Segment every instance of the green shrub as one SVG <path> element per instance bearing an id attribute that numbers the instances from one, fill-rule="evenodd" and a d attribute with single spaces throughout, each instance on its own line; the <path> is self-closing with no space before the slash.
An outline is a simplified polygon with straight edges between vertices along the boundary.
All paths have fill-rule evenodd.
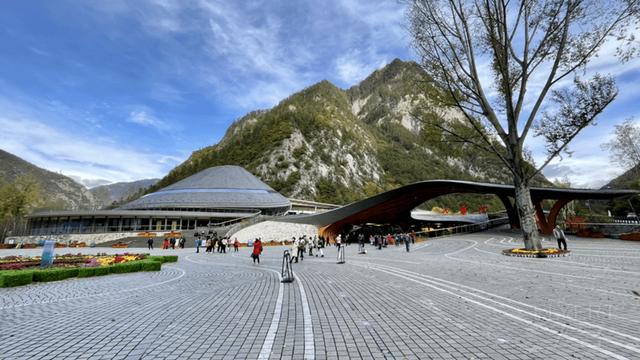
<path id="1" fill-rule="evenodd" d="M 163 256 L 150 256 L 145 259 L 145 260 L 150 261 L 154 261 L 162 263 L 166 262 L 165 257 Z"/>
<path id="2" fill-rule="evenodd" d="M 82 268 L 79 268 L 78 271 L 78 277 L 82 278 L 85 277 L 91 277 L 95 276 L 96 268 L 94 267 L 86 267 Z"/>
<path id="3" fill-rule="evenodd" d="M 143 260 L 141 261 L 140 262 L 142 271 L 160 271 L 162 263 L 158 261 L 147 260 Z"/>
<path id="4" fill-rule="evenodd" d="M 29 284 L 33 281 L 34 270 L 7 270 L 0 272 L 0 287 L 11 287 L 20 286 L 24 285 Z"/>
<path id="5" fill-rule="evenodd" d="M 110 268 L 110 272 L 113 273 L 126 273 L 140 271 L 141 267 L 140 261 L 134 261 L 130 262 L 122 263 L 112 265 Z"/>
<path id="6" fill-rule="evenodd" d="M 103 266 L 101 267 L 95 267 L 94 270 L 94 275 L 97 276 L 102 276 L 107 275 L 111 273 L 110 269 L 111 268 L 107 266 Z"/>
<path id="7" fill-rule="evenodd" d="M 146 260 L 158 261 L 163 263 L 170 262 L 177 262 L 178 260 L 178 256 L 176 255 L 157 255 L 155 256 L 150 256 L 145 259 Z"/>
<path id="8" fill-rule="evenodd" d="M 67 268 L 69 269 L 61 268 L 49 268 L 51 269 L 46 269 L 34 271 L 33 276 L 33 281 L 38 282 L 45 282 L 56 281 L 78 276 L 79 272 L 77 268 Z"/>

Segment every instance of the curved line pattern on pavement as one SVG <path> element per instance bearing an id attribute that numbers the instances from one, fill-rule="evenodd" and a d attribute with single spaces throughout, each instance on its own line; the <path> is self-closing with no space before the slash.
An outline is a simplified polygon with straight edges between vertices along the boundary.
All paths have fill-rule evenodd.
<path id="1" fill-rule="evenodd" d="M 313 333 L 313 329 L 310 310 L 305 290 L 298 276 L 294 274 L 301 295 L 301 299 L 303 308 L 304 332 L 305 343 L 304 350 L 304 359 L 308 359 L 311 360 L 315 359 L 315 345 Z"/>
<path id="2" fill-rule="evenodd" d="M 313 328 L 308 300 L 303 286 L 298 276 L 294 274 L 301 296 L 301 300 L 303 309 L 304 329 L 304 359 L 315 360 L 315 342 L 313 332 Z M 279 289 L 274 314 L 258 358 L 261 359 L 269 359 L 272 349 L 279 324 L 281 316 L 283 304 L 283 286 L 279 281 Z M 207 265 L 224 265 L 247 268 L 257 270 L 275 272 L 278 276 L 278 280 L 281 281 L 281 275 L 278 271 L 264 267 L 255 267 L 243 265 L 224 263 L 207 263 L 199 262 L 190 258 L 190 256 L 186 256 L 185 259 L 193 263 Z"/>
<path id="3" fill-rule="evenodd" d="M 166 266 L 174 269 L 178 270 L 182 273 L 180 275 L 174 278 L 160 282 L 146 285 L 144 286 L 112 292 L 113 291 L 87 295 L 50 300 L 43 301 L 9 306 L 4 307 L 0 307 L 0 310 L 22 307 L 33 305 L 45 304 L 54 303 L 73 300 L 95 297 L 106 295 L 112 295 L 134 291 L 136 291 L 165 284 L 171 282 L 175 281 L 183 277 L 186 273 L 183 269 L 173 266 Z"/>
<path id="4" fill-rule="evenodd" d="M 640 272 L 634 271 L 625 270 L 608 268 L 590 264 L 578 261 L 571 261 L 555 259 L 550 260 L 556 263 L 571 264 L 563 266 L 584 267 L 612 272 L 627 273 L 636 275 L 640 275 Z M 640 258 L 640 257 L 611 256 L 590 255 L 586 255 L 577 253 L 573 253 L 574 256 L 597 257 L 604 257 L 627 258 Z M 485 241 L 484 244 L 495 247 L 503 248 L 503 246 L 491 243 L 490 240 L 495 240 L 495 238 L 490 238 Z M 476 248 L 476 250 L 488 253 L 490 253 L 485 251 Z M 537 261 L 534 259 L 530 259 L 524 258 L 525 261 L 530 260 Z M 495 255 L 499 255 L 500 254 L 491 253 Z M 509 246 L 506 247 L 509 248 Z"/>
<path id="5" fill-rule="evenodd" d="M 357 266 L 372 269 L 413 282 L 426 286 L 438 291 L 454 296 L 462 298 L 472 303 L 513 319 L 538 328 L 597 351 L 616 359 L 628 359 L 618 354 L 550 328 L 513 314 L 486 303 L 491 302 L 512 310 L 519 312 L 537 319 L 543 320 L 547 323 L 551 323 L 595 338 L 640 354 L 640 349 L 605 337 L 600 334 L 593 333 L 552 319 L 547 317 L 514 307 L 497 301 L 487 297 L 464 290 L 463 288 L 468 288 L 480 293 L 485 293 L 496 298 L 506 300 L 518 305 L 527 307 L 569 320 L 620 336 L 640 341 L 640 339 L 630 335 L 611 330 L 601 326 L 576 319 L 544 309 L 492 294 L 460 284 L 436 278 L 422 274 L 414 273 L 407 271 L 403 269 L 371 264 L 362 265 L 354 264 Z M 459 294 L 463 293 L 485 301 L 485 303 L 467 296 Z M 448 282 L 455 285 L 447 285 Z M 438 280 L 428 280 L 432 278 Z"/>
<path id="6" fill-rule="evenodd" d="M 273 346 L 275 338 L 278 328 L 281 316 L 283 304 L 283 287 L 282 283 L 279 283 L 278 292 L 275 309 L 269 329 L 266 336 L 258 358 L 262 360 L 269 359 Z M 282 280 L 280 275 L 278 272 L 279 280 Z"/>
<path id="7" fill-rule="evenodd" d="M 526 269 L 517 267 L 509 267 L 507 268 L 522 271 L 535 271 L 533 272 L 548 274 L 556 276 L 576 278 L 589 280 L 596 281 L 605 277 L 594 277 L 580 276 L 547 272 L 535 270 Z M 621 296 L 634 297 L 635 295 L 614 291 L 595 288 L 588 287 L 569 284 L 565 284 L 565 286 L 573 287 L 585 290 L 594 291 Z M 476 248 L 473 249 L 476 251 L 493 255 L 501 256 L 501 255 L 487 251 Z M 490 266 L 507 267 L 504 265 L 500 265 L 487 263 L 478 262 L 478 263 Z M 450 258 L 459 261 L 465 261 L 470 262 L 467 260 L 459 259 L 455 258 Z M 621 288 L 616 286 L 611 286 L 615 288 Z M 528 260 L 523 258 L 522 258 L 519 260 Z"/>
<path id="8" fill-rule="evenodd" d="M 451 255 L 476 247 L 478 243 L 472 240 L 466 240 L 469 241 L 473 241 L 475 244 L 472 245 L 454 252 L 445 254 L 445 257 L 457 261 L 479 264 L 481 265 L 498 267 L 516 270 L 532 272 L 558 276 L 568 277 L 581 279 L 596 280 L 598 277 L 589 277 L 577 275 L 563 274 L 554 273 L 546 271 L 530 269 L 526 269 L 512 266 L 496 264 L 476 261 L 464 259 L 453 257 Z M 482 252 L 487 252 L 483 250 L 475 249 Z M 599 278 L 605 278 L 604 276 Z"/>

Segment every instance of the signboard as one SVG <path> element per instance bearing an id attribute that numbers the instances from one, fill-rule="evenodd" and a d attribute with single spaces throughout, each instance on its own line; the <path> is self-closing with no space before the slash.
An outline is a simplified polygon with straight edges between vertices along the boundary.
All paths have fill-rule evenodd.
<path id="1" fill-rule="evenodd" d="M 51 240 L 45 240 L 41 260 L 41 268 L 45 268 L 50 267 L 53 263 L 54 259 L 54 255 L 55 241 Z"/>

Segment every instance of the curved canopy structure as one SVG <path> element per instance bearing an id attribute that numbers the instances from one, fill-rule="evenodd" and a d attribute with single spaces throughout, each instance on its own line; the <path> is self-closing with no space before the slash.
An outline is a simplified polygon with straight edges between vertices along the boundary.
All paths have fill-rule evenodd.
<path id="1" fill-rule="evenodd" d="M 204 170 L 153 193 L 148 194 L 121 207 L 121 209 L 132 210 L 193 209 L 206 209 L 210 210 L 229 209 L 260 210 L 263 214 L 281 214 L 287 211 L 291 205 L 290 201 L 253 175 L 241 167 L 228 165 L 209 168 Z"/>
<path id="2" fill-rule="evenodd" d="M 282 221 L 313 224 L 322 227 L 322 231 L 328 236 L 333 236 L 341 231 L 347 225 L 367 223 L 380 223 L 403 222 L 410 218 L 410 211 L 424 202 L 442 195 L 460 193 L 494 194 L 500 198 L 506 208 L 512 227 L 519 227 L 519 220 L 512 200 L 515 196 L 514 186 L 509 185 L 450 180 L 432 180 L 414 183 L 356 202 L 344 206 L 337 209 L 318 214 L 293 217 Z M 638 194 L 636 190 L 602 190 L 550 188 L 532 187 L 531 196 L 535 206 L 540 229 L 544 233 L 550 233 L 555 225 L 555 220 L 560 209 L 569 202 L 573 200 L 600 199 L 607 199 Z M 557 200 L 546 218 L 542 209 L 542 200 Z"/>

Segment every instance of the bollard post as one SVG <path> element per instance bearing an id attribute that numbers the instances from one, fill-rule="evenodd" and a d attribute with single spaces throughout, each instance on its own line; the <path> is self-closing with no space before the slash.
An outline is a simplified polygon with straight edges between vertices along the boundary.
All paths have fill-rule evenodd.
<path id="1" fill-rule="evenodd" d="M 344 264 L 345 262 L 344 245 L 342 244 L 341 243 L 338 249 L 337 264 Z"/>
<path id="2" fill-rule="evenodd" d="M 365 249 L 364 243 L 359 243 L 358 252 L 358 254 L 367 254 L 366 250 Z"/>
<path id="3" fill-rule="evenodd" d="M 283 259 L 281 271 L 281 278 L 282 278 L 281 282 L 284 283 L 290 283 L 294 281 L 293 271 L 291 261 L 291 256 L 289 250 L 285 250 L 283 255 Z"/>

